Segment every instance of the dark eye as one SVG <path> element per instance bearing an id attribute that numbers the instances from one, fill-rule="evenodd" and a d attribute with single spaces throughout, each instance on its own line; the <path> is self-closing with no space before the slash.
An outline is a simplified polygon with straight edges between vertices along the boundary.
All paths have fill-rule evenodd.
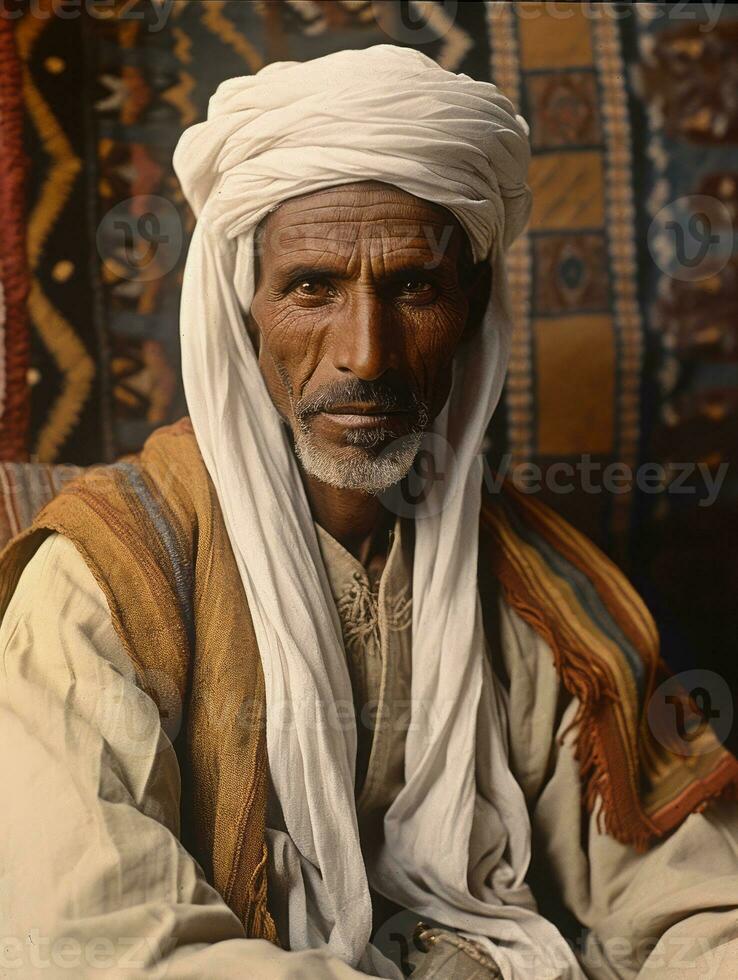
<path id="1" fill-rule="evenodd" d="M 313 277 L 307 276 L 296 280 L 290 285 L 290 290 L 300 296 L 308 298 L 323 298 L 329 296 L 331 288 L 329 283 L 325 280 L 319 277 Z"/>
<path id="2" fill-rule="evenodd" d="M 398 281 L 398 294 L 407 298 L 420 299 L 432 299 L 435 295 L 435 285 L 430 280 L 418 277 L 411 277 Z"/>

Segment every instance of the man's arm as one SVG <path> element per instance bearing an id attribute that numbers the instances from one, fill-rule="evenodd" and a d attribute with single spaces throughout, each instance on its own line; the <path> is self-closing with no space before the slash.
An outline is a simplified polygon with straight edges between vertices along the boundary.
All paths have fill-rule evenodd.
<path id="1" fill-rule="evenodd" d="M 3 832 L 0 842 L 0 920 L 3 924 L 0 965 L 3 977 L 121 976 L 182 978 L 211 977 L 283 980 L 308 975 L 319 980 L 349 980 L 363 976 L 336 959 L 318 951 L 285 952 L 262 940 L 246 939 L 243 927 L 178 840 L 180 782 L 176 754 L 161 727 L 155 703 L 136 685 L 134 670 L 114 630 L 105 597 L 72 542 L 56 533 L 46 539 L 25 569 L 0 627 L 0 779 L 3 789 Z"/>
<path id="2" fill-rule="evenodd" d="M 510 673 L 511 763 L 528 799 L 533 829 L 532 882 L 543 911 L 551 898 L 551 914 L 555 916 L 557 904 L 565 910 L 563 925 L 580 954 L 584 971 L 594 980 L 734 980 L 738 975 L 738 802 L 714 802 L 703 813 L 690 815 L 676 831 L 641 854 L 597 830 L 596 815 L 583 816 L 579 766 L 573 755 L 573 730 L 560 748 L 556 740 L 573 718 L 578 704 L 561 688 L 546 641 L 502 604 L 502 637 L 506 665 Z M 575 919 L 586 928 L 578 930 Z"/>

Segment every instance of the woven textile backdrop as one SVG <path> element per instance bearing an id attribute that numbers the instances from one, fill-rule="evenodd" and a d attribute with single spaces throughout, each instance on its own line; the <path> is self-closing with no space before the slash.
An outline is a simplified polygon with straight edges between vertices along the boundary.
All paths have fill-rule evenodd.
<path id="1" fill-rule="evenodd" d="M 493 453 L 511 463 L 576 464 L 702 463 L 709 474 L 735 459 L 738 411 L 735 258 L 710 278 L 694 282 L 673 278 L 655 258 L 660 240 L 648 237 L 652 219 L 671 201 L 698 192 L 723 202 L 735 224 L 737 187 L 736 19 L 728 8 L 714 24 L 699 5 L 538 4 L 279 0 L 120 0 L 112 17 L 110 4 L 79 0 L 63 18 L 53 0 L 17 4 L 10 45 L 7 20 L 0 31 L 1 112 L 24 116 L 26 218 L 6 207 L 3 282 L 14 300 L 2 310 L 6 320 L 0 391 L 3 455 L 80 464 L 110 459 L 139 447 L 151 429 L 186 412 L 178 377 L 178 299 L 187 240 L 193 223 L 171 168 L 171 153 L 183 128 L 205 116 L 208 98 L 220 81 L 276 60 L 304 60 L 338 49 L 392 42 L 420 47 L 445 67 L 499 83 L 530 123 L 533 151 L 530 179 L 535 201 L 530 231 L 514 246 L 509 262 L 516 334 L 505 405 L 496 422 Z M 738 530 L 730 473 L 715 504 L 699 508 L 695 494 L 591 491 L 578 483 L 569 494 L 543 489 L 545 499 L 597 541 L 627 569 L 657 615 L 673 665 L 708 664 L 733 673 Z M 0 174 L 2 200 L 20 200 L 18 164 Z M 21 231 L 26 236 L 25 254 L 6 264 Z M 22 79 L 22 99 L 13 99 L 13 74 Z M 4 158 L 19 160 L 19 133 Z"/>

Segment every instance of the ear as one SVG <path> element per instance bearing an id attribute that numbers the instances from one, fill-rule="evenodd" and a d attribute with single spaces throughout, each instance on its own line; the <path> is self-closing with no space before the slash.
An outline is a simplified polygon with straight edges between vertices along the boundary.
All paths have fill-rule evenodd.
<path id="1" fill-rule="evenodd" d="M 464 341 L 470 340 L 481 327 L 486 309 L 488 305 L 493 283 L 492 267 L 490 261 L 484 260 L 471 267 L 466 284 L 466 289 L 469 300 L 469 308 L 463 337 Z"/>

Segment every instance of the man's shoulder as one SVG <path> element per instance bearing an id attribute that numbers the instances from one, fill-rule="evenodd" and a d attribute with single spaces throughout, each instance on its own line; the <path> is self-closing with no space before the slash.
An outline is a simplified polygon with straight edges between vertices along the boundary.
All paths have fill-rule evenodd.
<path id="1" fill-rule="evenodd" d="M 583 618 L 593 628 L 604 628 L 606 621 L 614 620 L 630 639 L 649 660 L 658 654 L 658 637 L 652 616 L 626 575 L 595 543 L 563 517 L 534 495 L 518 490 L 511 481 L 504 481 L 497 492 L 485 491 L 482 501 L 480 520 L 480 538 L 485 556 L 509 590 L 551 600 L 551 614 L 559 610 L 562 597 L 579 607 Z"/>
<path id="2" fill-rule="evenodd" d="M 506 483 L 499 493 L 485 499 L 481 514 L 482 540 L 480 554 L 499 581 L 506 602 L 547 641 L 564 688 L 580 702 L 573 724 L 576 729 L 576 749 L 588 807 L 591 811 L 597 798 L 603 799 L 602 819 L 605 829 L 619 840 L 640 847 L 675 828 L 688 813 L 724 792 L 735 793 L 738 762 L 719 744 L 711 727 L 701 729 L 699 749 L 691 742 L 692 766 L 684 766 L 683 744 L 673 737 L 673 723 L 662 715 L 672 705 L 653 695 L 671 673 L 660 656 L 658 634 L 651 613 L 621 570 L 590 540 L 540 501 Z M 688 705 L 688 693 L 677 685 L 670 696 Z"/>
<path id="3" fill-rule="evenodd" d="M 103 463 L 87 467 L 65 485 L 37 516 L 36 521 L 64 516 L 66 520 L 88 520 L 94 517 L 109 526 L 123 528 L 123 524 L 131 520 L 139 527 L 151 525 L 160 532 L 173 523 L 183 526 L 196 521 L 197 511 L 212 505 L 209 477 L 196 440 L 189 417 L 185 416 L 176 422 L 158 427 L 148 437 L 140 450 L 122 455 L 112 463 Z"/>
<path id="4" fill-rule="evenodd" d="M 147 438 L 139 451 L 122 456 L 114 463 L 109 465 L 114 469 L 119 469 L 129 464 L 148 471 L 153 478 L 168 473 L 187 478 L 188 485 L 194 489 L 198 480 L 207 480 L 207 472 L 189 416 L 184 416 L 175 422 L 158 427 Z"/>
<path id="5" fill-rule="evenodd" d="M 126 454 L 114 462 L 87 467 L 63 485 L 39 511 L 31 523 L 7 543 L 0 556 L 0 617 L 14 590 L 20 574 L 43 540 L 54 531 L 72 542 L 104 590 L 115 622 L 123 621 L 132 608 L 135 613 L 135 633 L 173 631 L 172 623 L 181 621 L 183 633 L 191 629 L 191 599 L 195 560 L 202 528 L 217 525 L 217 515 L 207 473 L 188 417 L 153 431 L 139 452 Z"/>
<path id="6" fill-rule="evenodd" d="M 482 504 L 480 522 L 480 560 L 497 582 L 505 601 L 548 642 L 565 687 L 592 707 L 600 701 L 617 699 L 626 690 L 634 693 L 634 713 L 638 714 L 652 678 L 661 665 L 658 634 L 652 615 L 623 572 L 599 547 L 543 502 L 505 482 L 497 493 L 487 492 Z"/>
<path id="7" fill-rule="evenodd" d="M 176 453 L 195 453 L 201 458 L 190 416 L 186 415 L 173 422 L 159 426 L 151 432 L 145 441 L 141 453 L 157 448 L 166 447 Z"/>

